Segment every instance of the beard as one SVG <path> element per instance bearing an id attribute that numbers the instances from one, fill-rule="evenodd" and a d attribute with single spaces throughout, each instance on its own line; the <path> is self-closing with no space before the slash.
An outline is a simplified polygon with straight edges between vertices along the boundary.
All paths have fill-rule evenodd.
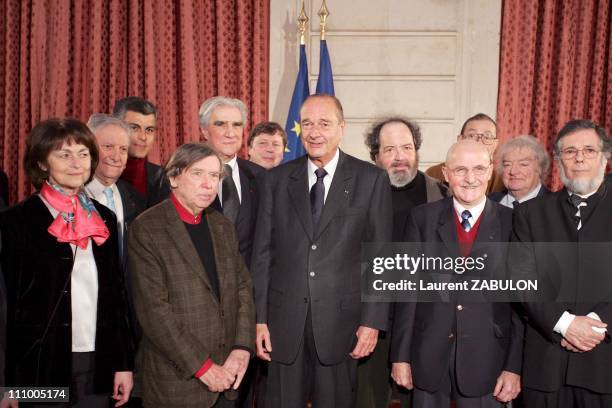
<path id="1" fill-rule="evenodd" d="M 390 183 L 393 187 L 400 188 L 405 186 L 414 180 L 416 176 L 417 172 L 417 168 L 415 164 L 415 166 L 410 168 L 409 170 L 393 171 L 389 172 Z M 392 166 L 390 170 L 393 170 L 393 166 Z"/>
<path id="2" fill-rule="evenodd" d="M 607 162 L 603 157 L 598 173 L 595 178 L 589 179 L 569 179 L 566 175 L 562 164 L 559 166 L 560 170 L 560 178 L 563 184 L 570 192 L 581 195 L 585 195 L 594 191 L 597 190 L 603 181 L 605 175 L 605 171 Z"/>

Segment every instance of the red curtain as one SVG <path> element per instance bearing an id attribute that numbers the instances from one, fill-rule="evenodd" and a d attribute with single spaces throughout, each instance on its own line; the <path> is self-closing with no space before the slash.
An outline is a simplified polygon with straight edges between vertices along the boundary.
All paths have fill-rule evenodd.
<path id="1" fill-rule="evenodd" d="M 0 161 L 10 180 L 12 203 L 31 192 L 21 165 L 26 135 L 38 121 L 49 117 L 70 116 L 85 121 L 94 112 L 110 112 L 116 100 L 127 95 L 142 96 L 154 102 L 158 108 L 158 140 L 150 155 L 151 161 L 160 162 L 167 160 L 177 145 L 199 139 L 197 110 L 203 100 L 217 94 L 239 98 L 247 104 L 250 124 L 267 119 L 269 0 L 3 0 L 0 5 Z"/>
<path id="2" fill-rule="evenodd" d="M 612 127 L 612 54 L 610 47 L 612 36 L 611 22 L 612 4 L 611 0 L 505 0 L 503 4 L 502 21 L 499 89 L 497 117 L 502 139 L 521 134 L 533 134 L 552 152 L 552 143 L 557 132 L 568 120 L 578 118 L 593 120 L 606 128 L 609 134 Z M 555 189 L 561 187 L 556 167 L 547 183 Z"/>

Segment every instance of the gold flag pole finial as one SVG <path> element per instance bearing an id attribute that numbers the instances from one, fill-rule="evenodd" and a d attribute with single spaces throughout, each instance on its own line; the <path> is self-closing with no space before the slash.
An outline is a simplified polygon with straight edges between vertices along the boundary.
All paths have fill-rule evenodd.
<path id="1" fill-rule="evenodd" d="M 320 17 L 321 36 L 321 40 L 325 40 L 326 26 L 326 20 L 330 13 L 326 5 L 326 0 L 323 0 L 322 3 L 321 7 L 318 13 L 319 19 Z"/>
<path id="2" fill-rule="evenodd" d="M 299 15 L 297 21 L 300 34 L 300 44 L 303 45 L 305 44 L 305 33 L 309 19 L 305 12 L 304 1 L 302 1 L 302 7 Z"/>

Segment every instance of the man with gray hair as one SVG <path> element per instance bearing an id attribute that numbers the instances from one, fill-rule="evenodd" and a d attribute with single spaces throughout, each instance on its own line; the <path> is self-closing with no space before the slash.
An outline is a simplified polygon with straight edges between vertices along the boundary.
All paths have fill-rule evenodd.
<path id="1" fill-rule="evenodd" d="M 530 199 L 544 195 L 550 192 L 542 183 L 548 174 L 550 161 L 547 153 L 535 137 L 528 135 L 522 135 L 511 139 L 497 149 L 497 174 L 501 174 L 506 191 L 502 192 L 494 192 L 489 195 L 490 199 L 510 208 Z"/>
<path id="2" fill-rule="evenodd" d="M 221 96 L 215 96 L 204 101 L 199 110 L 199 117 L 201 136 L 222 160 L 227 177 L 220 181 L 218 196 L 211 206 L 224 214 L 234 224 L 240 246 L 240 251 L 248 267 L 250 263 L 258 198 L 255 186 L 255 176 L 264 170 L 262 167 L 238 157 L 237 154 L 242 146 L 244 135 L 244 128 L 247 118 L 247 110 L 242 100 Z"/>
<path id="3" fill-rule="evenodd" d="M 131 280 L 127 266 L 127 243 L 128 227 L 142 211 L 146 210 L 146 203 L 143 197 L 126 181 L 119 178 L 126 166 L 130 141 L 130 128 L 120 119 L 98 112 L 90 117 L 87 124 L 95 137 L 99 153 L 99 162 L 92 179 L 84 188 L 87 195 L 104 205 L 115 213 L 117 224 L 119 251 L 126 288 L 130 322 L 134 332 L 135 343 L 138 344 L 141 334 L 140 327 L 135 317 L 133 301 L 131 294 Z"/>
<path id="4" fill-rule="evenodd" d="M 128 226 L 145 208 L 146 203 L 141 195 L 127 181 L 119 179 L 127 164 L 131 129 L 121 120 L 105 114 L 99 113 L 91 116 L 87 124 L 89 128 L 95 136 L 99 154 L 99 162 L 92 180 L 84 189 L 90 197 L 95 199 L 113 211 L 117 217 L 119 236 L 119 249 L 122 260 L 125 260 L 126 236 Z"/>
<path id="5" fill-rule="evenodd" d="M 514 276 L 525 275 L 541 277 L 542 287 L 533 303 L 527 301 L 523 304 L 527 318 L 523 373 L 525 407 L 612 407 L 612 377 L 608 375 L 612 359 L 612 346 L 607 325 L 612 322 L 612 303 L 609 294 L 610 282 L 609 273 L 612 262 L 611 242 L 612 210 L 612 191 L 604 180 L 605 169 L 611 150 L 611 141 L 604 128 L 588 120 L 571 120 L 559 131 L 554 144 L 554 155 L 560 169 L 560 178 L 565 188 L 536 200 L 531 200 L 517 207 L 514 212 L 512 241 L 517 242 L 511 249 L 509 268 Z M 526 243 L 549 243 L 531 245 Z"/>
<path id="6" fill-rule="evenodd" d="M 242 100 L 221 96 L 215 96 L 204 101 L 199 110 L 199 117 L 201 136 L 218 156 L 222 161 L 226 177 L 219 181 L 218 194 L 211 206 L 224 215 L 233 223 L 239 244 L 239 250 L 248 268 L 250 268 L 256 217 L 258 205 L 258 194 L 255 177 L 266 169 L 256 164 L 236 156 L 242 146 L 244 138 L 244 127 L 247 120 L 247 110 Z M 246 375 L 240 390 L 239 405 L 244 407 L 252 406 L 253 391 L 257 375 L 258 365 L 252 365 Z"/>

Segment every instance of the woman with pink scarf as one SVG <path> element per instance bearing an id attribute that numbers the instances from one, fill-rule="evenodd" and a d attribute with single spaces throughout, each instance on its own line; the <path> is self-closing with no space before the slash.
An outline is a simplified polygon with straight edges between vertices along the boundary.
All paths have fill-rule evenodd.
<path id="1" fill-rule="evenodd" d="M 116 406 L 124 405 L 129 398 L 132 387 L 133 352 L 132 339 L 128 321 L 125 291 L 118 254 L 116 220 L 112 211 L 87 197 L 82 188 L 91 180 L 99 159 L 94 136 L 83 123 L 72 119 L 48 119 L 37 124 L 28 136 L 23 168 L 37 191 L 20 203 L 0 214 L 0 224 L 2 248 L 1 262 L 6 288 L 7 319 L 5 361 L 5 387 L 69 387 L 70 401 L 58 406 L 87 407 L 108 407 L 113 397 Z M 17 401 L 5 397 L 0 404 L 0 408 L 18 406 Z"/>

